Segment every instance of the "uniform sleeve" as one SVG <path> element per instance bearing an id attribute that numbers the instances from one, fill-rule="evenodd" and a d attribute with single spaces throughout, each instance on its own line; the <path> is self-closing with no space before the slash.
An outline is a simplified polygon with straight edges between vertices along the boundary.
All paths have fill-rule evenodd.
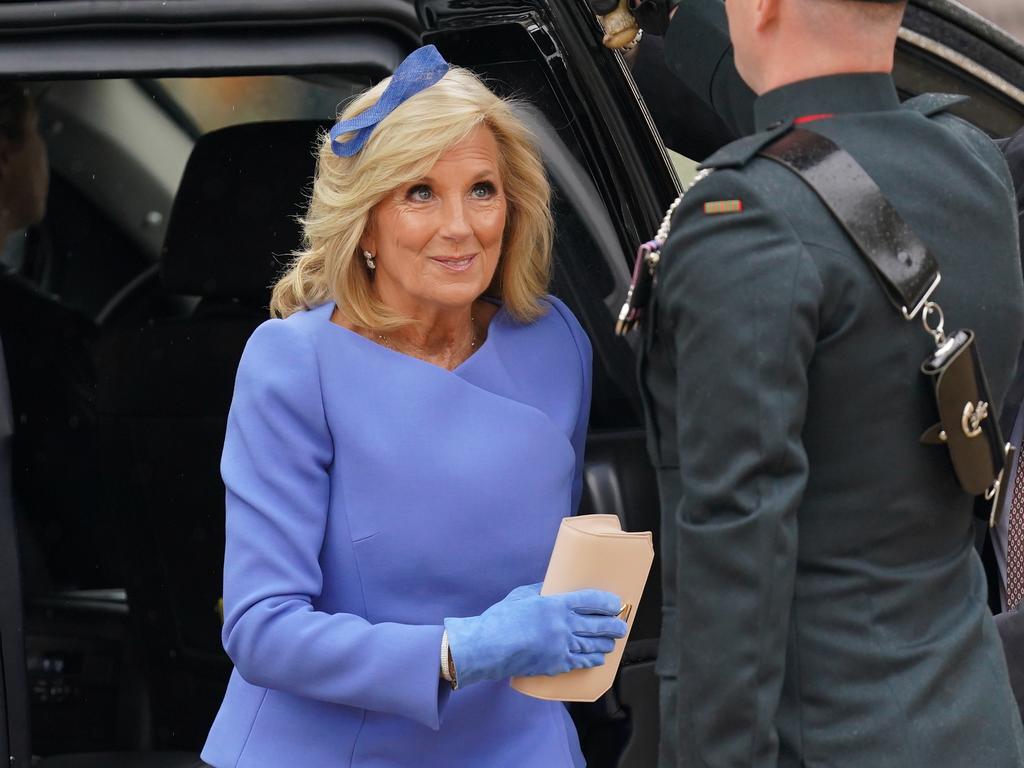
<path id="1" fill-rule="evenodd" d="M 580 371 L 579 401 L 576 420 L 571 440 L 576 456 L 572 493 L 571 510 L 573 515 L 577 514 L 582 495 L 586 440 L 587 436 L 592 395 L 592 345 L 584 330 L 577 319 L 563 302 L 554 297 L 548 297 L 549 301 L 565 322 L 571 335 L 574 349 L 579 361 Z"/>
<path id="2" fill-rule="evenodd" d="M 319 561 L 329 509 L 329 473 L 335 454 L 325 418 L 315 351 L 305 332 L 286 321 L 272 320 L 259 327 L 246 346 L 238 370 L 221 465 L 226 490 L 227 519 L 224 594 L 225 605 L 224 646 L 240 675 L 250 683 L 310 698 L 400 715 L 437 729 L 448 691 L 439 681 L 441 626 L 372 624 L 357 615 L 324 613 L 314 607 L 324 583 Z"/>
<path id="3" fill-rule="evenodd" d="M 774 725 L 782 685 L 797 555 L 797 512 L 807 480 L 808 462 L 801 436 L 807 403 L 807 374 L 815 345 L 822 288 L 815 266 L 783 216 L 773 213 L 738 173 L 719 170 L 693 189 L 676 215 L 659 274 L 659 343 L 670 344 L 678 376 L 676 410 L 681 498 L 664 536 L 674 536 L 678 555 L 679 737 L 681 765 L 705 765 L 720 768 L 769 768 L 777 763 L 777 736 Z M 704 215 L 704 201 L 742 199 L 743 213 Z"/>
<path id="4" fill-rule="evenodd" d="M 753 106 L 756 96 L 736 70 L 733 51 L 729 35 L 724 3 L 720 0 L 684 0 L 678 7 L 666 35 L 665 46 L 666 62 L 675 75 L 712 107 L 736 136 L 746 136 L 754 132 L 754 113 Z"/>

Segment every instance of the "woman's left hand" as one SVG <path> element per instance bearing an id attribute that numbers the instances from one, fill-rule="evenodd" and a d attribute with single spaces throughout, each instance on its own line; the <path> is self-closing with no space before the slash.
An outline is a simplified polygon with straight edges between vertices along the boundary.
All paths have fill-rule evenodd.
<path id="1" fill-rule="evenodd" d="M 603 665 L 605 655 L 614 649 L 616 639 L 626 636 L 627 624 L 617 617 L 622 605 L 621 598 L 602 590 L 585 590 L 549 596 L 540 596 L 540 583 L 516 588 L 505 598 L 477 617 L 444 619 L 459 686 L 486 679 L 496 680 L 518 675 L 553 675 L 576 669 Z"/>

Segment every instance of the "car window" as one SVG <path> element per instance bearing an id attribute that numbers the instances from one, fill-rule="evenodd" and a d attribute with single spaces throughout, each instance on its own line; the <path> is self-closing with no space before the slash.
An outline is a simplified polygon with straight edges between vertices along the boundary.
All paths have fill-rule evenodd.
<path id="1" fill-rule="evenodd" d="M 264 189 L 277 181 L 295 194 L 279 218 L 292 227 L 312 166 L 311 142 L 320 126 L 363 83 L 332 77 L 313 80 L 281 76 L 144 80 L 104 79 L 52 82 L 39 103 L 38 135 L 48 149 L 48 190 L 42 218 L 31 217 L 2 245 L 7 257 L 0 278 L 0 336 L 10 378 L 14 416 L 13 499 L 18 520 L 33 728 L 38 753 L 114 749 L 128 732 L 145 732 L 149 715 L 140 709 L 124 722 L 118 715 L 144 683 L 128 637 L 127 604 L 153 606 L 140 600 L 158 558 L 153 546 L 136 545 L 140 563 L 125 562 L 120 536 L 143 542 L 155 518 L 146 514 L 144 493 L 158 469 L 150 456 L 128 449 L 147 436 L 159 435 L 171 458 L 206 463 L 187 477 L 173 460 L 183 495 L 198 483 L 214 501 L 208 528 L 195 523 L 183 529 L 182 553 L 206 552 L 202 581 L 217 593 L 207 596 L 193 584 L 177 584 L 175 610 L 212 618 L 199 625 L 210 653 L 215 693 L 201 696 L 193 731 L 178 733 L 166 743 L 194 746 L 213 715 L 208 711 L 222 691 L 227 663 L 219 646 L 219 618 L 215 612 L 224 534 L 217 459 L 227 405 L 207 405 L 230 395 L 235 362 L 251 326 L 239 331 L 237 343 L 211 342 L 211 355 L 226 379 L 218 388 L 202 377 L 182 374 L 181 380 L 195 383 L 192 403 L 209 411 L 188 413 L 190 392 L 148 372 L 171 369 L 168 358 L 180 349 L 182 367 L 201 366 L 190 334 L 175 335 L 178 322 L 208 320 L 213 311 L 197 298 L 168 288 L 164 274 L 167 230 L 191 153 L 197 142 L 228 126 L 294 122 L 309 127 L 283 154 L 304 164 L 296 177 L 257 173 L 264 185 L 247 204 L 260 205 Z M 193 446 L 173 434 L 205 418 L 211 438 Z M 152 332 L 139 354 L 131 353 L 133 336 Z M 268 315 L 259 306 L 243 320 L 253 327 Z M 219 313 L 235 311 L 230 299 L 214 308 Z M 217 158 L 211 159 L 209 179 L 216 180 Z M 226 226 L 239 226 L 236 212 Z M 118 494 L 131 487 L 131 499 Z"/>
<path id="2" fill-rule="evenodd" d="M 231 125 L 268 120 L 295 119 L 323 119 L 331 117 L 348 98 L 372 84 L 369 80 L 357 82 L 338 77 L 332 78 L 328 84 L 295 77 L 261 76 L 207 78 L 161 78 L 149 82 L 161 89 L 169 103 L 181 111 L 201 134 Z"/>
<path id="3" fill-rule="evenodd" d="M 49 150 L 51 183 L 46 218 L 20 237 L 12 238 L 3 246 L 3 264 L 96 320 L 112 314 L 120 291 L 159 261 L 176 190 L 194 142 L 199 136 L 231 125 L 274 120 L 327 119 L 365 83 L 332 75 L 317 80 L 288 76 L 169 78 L 154 80 L 107 80 L 55 82 L 46 92 L 40 106 L 40 128 Z"/>

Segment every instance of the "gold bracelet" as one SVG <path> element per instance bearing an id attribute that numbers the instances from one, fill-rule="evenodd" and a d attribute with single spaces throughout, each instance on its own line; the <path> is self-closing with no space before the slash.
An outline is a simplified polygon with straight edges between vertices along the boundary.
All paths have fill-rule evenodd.
<path id="1" fill-rule="evenodd" d="M 449 646 L 447 630 L 445 630 L 442 635 L 440 665 L 441 677 L 446 681 L 450 683 L 452 690 L 456 690 L 458 685 L 454 662 Z"/>

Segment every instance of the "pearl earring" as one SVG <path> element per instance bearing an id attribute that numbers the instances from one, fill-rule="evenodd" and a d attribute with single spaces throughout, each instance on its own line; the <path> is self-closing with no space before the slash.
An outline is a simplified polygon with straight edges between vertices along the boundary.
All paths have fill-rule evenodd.
<path id="1" fill-rule="evenodd" d="M 368 251 L 364 250 L 363 252 L 363 256 L 365 260 L 367 268 L 372 271 L 376 269 L 376 266 L 373 254 Z"/>

